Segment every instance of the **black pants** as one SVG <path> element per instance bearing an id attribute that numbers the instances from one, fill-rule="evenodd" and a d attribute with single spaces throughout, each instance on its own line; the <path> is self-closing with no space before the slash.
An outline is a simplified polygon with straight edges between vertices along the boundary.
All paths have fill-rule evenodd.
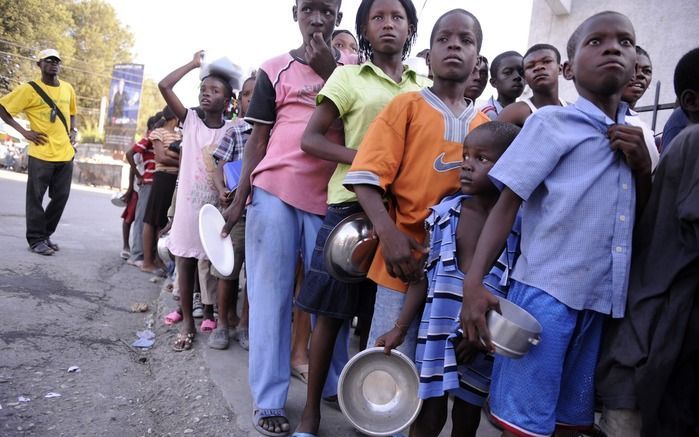
<path id="1" fill-rule="evenodd" d="M 50 237 L 56 230 L 69 196 L 73 169 L 73 161 L 61 162 L 53 162 L 41 160 L 30 156 L 28 160 L 28 175 L 26 197 L 26 237 L 30 247 Z M 42 205 L 44 196 L 48 188 L 50 200 L 45 211 Z"/>

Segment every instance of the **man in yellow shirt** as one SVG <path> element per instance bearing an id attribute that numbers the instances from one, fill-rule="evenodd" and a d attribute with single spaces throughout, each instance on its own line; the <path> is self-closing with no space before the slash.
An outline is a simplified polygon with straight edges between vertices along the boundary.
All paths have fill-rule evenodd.
<path id="1" fill-rule="evenodd" d="M 28 151 L 29 158 L 26 203 L 26 219 L 27 227 L 26 236 L 31 251 L 43 255 L 51 255 L 60 248 L 49 239 L 56 229 L 69 196 L 73 165 L 75 135 L 77 131 L 75 119 L 77 106 L 76 97 L 73 87 L 68 83 L 57 79 L 62 65 L 59 53 L 53 49 L 47 49 L 40 52 L 37 64 L 41 71 L 41 80 L 22 84 L 14 90 L 0 99 L 0 119 L 17 130 L 29 142 Z M 30 130 L 25 129 L 12 118 L 20 113 L 24 113 L 30 124 Z M 42 203 L 48 188 L 50 201 L 44 211 Z"/>

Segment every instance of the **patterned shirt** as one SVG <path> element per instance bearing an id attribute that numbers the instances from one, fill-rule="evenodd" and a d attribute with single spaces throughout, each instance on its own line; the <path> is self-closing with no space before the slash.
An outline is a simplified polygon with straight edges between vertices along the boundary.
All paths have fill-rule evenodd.
<path id="1" fill-rule="evenodd" d="M 617 123 L 624 124 L 628 106 L 621 102 L 614 121 L 590 101 L 580 97 L 574 104 L 564 107 L 546 106 L 530 116 L 518 136 L 493 167 L 489 175 L 499 187 L 506 186 L 523 199 L 521 254 L 513 274 L 515 280 L 541 289 L 574 310 L 592 310 L 619 318 L 624 314 L 628 281 L 636 199 L 634 177 L 621 152 L 612 150 L 607 133 L 609 127 Z"/>
<path id="2" fill-rule="evenodd" d="M 243 158 L 244 147 L 252 131 L 252 125 L 240 118 L 238 118 L 233 122 L 234 124 L 227 130 L 213 154 L 213 157 L 217 160 L 227 162 L 242 160 Z"/>
<path id="3" fill-rule="evenodd" d="M 151 184 L 153 180 L 153 175 L 156 165 L 154 152 L 152 143 L 148 138 L 143 138 L 131 147 L 134 153 L 135 154 L 140 154 L 142 158 L 143 168 L 142 176 L 144 184 Z"/>

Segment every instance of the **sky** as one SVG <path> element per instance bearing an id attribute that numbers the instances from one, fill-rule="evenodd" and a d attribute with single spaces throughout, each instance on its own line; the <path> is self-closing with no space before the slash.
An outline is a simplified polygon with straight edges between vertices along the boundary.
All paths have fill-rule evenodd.
<path id="1" fill-rule="evenodd" d="M 197 0 L 186 2 L 162 0 L 107 0 L 116 10 L 118 16 L 134 35 L 134 62 L 145 64 L 145 76 L 158 81 L 174 69 L 188 62 L 196 51 L 203 49 L 209 61 L 225 56 L 242 67 L 246 73 L 255 69 L 265 60 L 299 46 L 302 42 L 297 23 L 292 18 L 293 0 Z M 429 46 L 429 34 L 436 19 L 446 11 L 457 7 L 468 10 L 477 16 L 485 33 L 481 53 L 491 60 L 499 53 L 508 50 L 526 51 L 528 40 L 532 0 L 498 0 L 494 1 L 452 0 L 414 0 L 419 19 L 417 41 L 412 50 L 411 57 Z M 197 105 L 198 72 L 191 72 L 174 89 L 186 106 Z M 342 10 L 344 16 L 339 27 L 355 32 L 355 16 L 360 0 L 342 0 Z M 487 99 L 493 90 L 489 87 L 480 99 Z"/>

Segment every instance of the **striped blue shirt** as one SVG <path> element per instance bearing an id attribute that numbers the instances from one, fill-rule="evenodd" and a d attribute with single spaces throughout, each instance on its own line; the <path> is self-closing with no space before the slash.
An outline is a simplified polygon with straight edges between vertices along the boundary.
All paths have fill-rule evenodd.
<path id="1" fill-rule="evenodd" d="M 629 272 L 636 196 L 633 175 L 621 152 L 611 150 L 607 129 L 614 124 L 624 124 L 628 107 L 624 102 L 619 105 L 615 122 L 589 101 L 581 97 L 574 104 L 565 107 L 547 106 L 529 117 L 520 133 L 488 174 L 501 189 L 504 184 L 523 199 L 521 253 L 513 274 L 514 279 L 543 290 L 572 309 L 578 310 L 589 309 L 618 318 L 624 315 Z"/>

